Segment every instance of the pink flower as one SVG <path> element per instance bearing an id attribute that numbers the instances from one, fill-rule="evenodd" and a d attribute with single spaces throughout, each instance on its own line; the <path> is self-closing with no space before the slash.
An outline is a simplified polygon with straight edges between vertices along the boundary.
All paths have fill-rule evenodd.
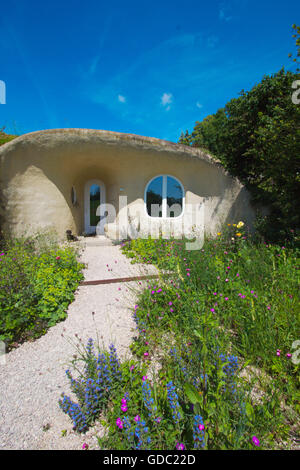
<path id="1" fill-rule="evenodd" d="M 226 282 L 228 282 L 230 280 L 226 278 L 225 281 Z"/>
<path id="2" fill-rule="evenodd" d="M 281 351 L 279 350 L 277 350 L 276 355 L 279 356 L 280 356 Z"/>
<path id="3" fill-rule="evenodd" d="M 141 420 L 141 418 L 138 414 L 137 416 L 135 416 L 134 420 L 137 422 Z"/>
<path id="4" fill-rule="evenodd" d="M 149 356 L 149 354 L 150 353 L 146 352 L 144 354 L 145 357 Z"/>
<path id="5" fill-rule="evenodd" d="M 133 364 L 130 368 L 130 371 L 133 371 L 135 367 Z"/>
<path id="6" fill-rule="evenodd" d="M 179 450 L 185 450 L 185 447 L 183 443 L 177 443 L 176 445 L 176 449 Z"/>
<path id="7" fill-rule="evenodd" d="M 123 429 L 123 423 L 121 419 L 119 418 L 117 418 L 116 423 L 116 424 L 119 429 Z"/>
<path id="8" fill-rule="evenodd" d="M 56 260 L 59 260 L 60 258 L 60 256 L 58 256 L 57 255 Z"/>
<path id="9" fill-rule="evenodd" d="M 258 438 L 255 436 L 252 437 L 252 442 L 255 444 L 253 445 L 260 446 L 260 442 Z"/>
<path id="10" fill-rule="evenodd" d="M 147 376 L 143 376 L 142 379 L 144 381 L 148 380 L 147 379 Z"/>
<path id="11" fill-rule="evenodd" d="M 171 300 L 169 303 L 170 307 L 172 304 Z"/>
<path id="12" fill-rule="evenodd" d="M 216 310 L 213 308 L 211 308 L 210 311 L 213 312 Z"/>
<path id="13" fill-rule="evenodd" d="M 206 427 L 202 424 L 201 423 L 198 427 L 200 431 L 203 431 L 205 428 Z"/>
<path id="14" fill-rule="evenodd" d="M 128 411 L 126 410 L 128 409 L 126 404 L 124 404 L 121 406 L 121 410 L 124 412 Z"/>
<path id="15" fill-rule="evenodd" d="M 228 301 L 230 299 L 227 297 L 225 297 L 225 301 Z"/>
<path id="16" fill-rule="evenodd" d="M 127 404 L 127 400 L 124 398 L 122 398 L 121 402 L 124 406 L 125 405 Z"/>
<path id="17" fill-rule="evenodd" d="M 82 445 L 82 449 L 85 450 L 87 450 L 89 446 L 87 445 L 89 444 L 85 443 Z"/>
<path id="18" fill-rule="evenodd" d="M 292 356 L 292 354 L 288 353 L 286 355 L 287 358 L 291 358 Z"/>

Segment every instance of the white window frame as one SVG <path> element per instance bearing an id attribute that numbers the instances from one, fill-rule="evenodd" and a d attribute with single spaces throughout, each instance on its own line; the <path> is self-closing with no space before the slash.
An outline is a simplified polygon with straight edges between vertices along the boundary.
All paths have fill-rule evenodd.
<path id="1" fill-rule="evenodd" d="M 147 184 L 144 193 L 144 206 L 145 212 L 148 217 L 152 219 L 165 220 L 175 220 L 180 218 L 183 216 L 185 208 L 185 193 L 183 185 L 180 180 L 176 177 L 172 175 L 168 174 L 160 174 L 152 178 Z M 167 214 L 167 177 L 173 178 L 180 184 L 182 191 L 182 210 L 180 215 L 175 217 L 168 217 Z M 159 177 L 163 177 L 162 186 L 162 217 L 157 217 L 149 215 L 147 209 L 147 192 L 150 185 L 153 181 Z"/>
<path id="2" fill-rule="evenodd" d="M 103 224 L 101 226 L 101 233 L 97 233 L 97 226 L 91 226 L 90 223 L 90 189 L 93 184 L 100 186 L 100 205 L 105 204 L 106 200 L 105 187 L 104 183 L 100 180 L 96 179 L 93 179 L 86 182 L 85 186 L 84 197 L 84 229 L 85 233 L 90 234 L 96 232 L 96 234 L 104 235 L 104 231 Z"/>

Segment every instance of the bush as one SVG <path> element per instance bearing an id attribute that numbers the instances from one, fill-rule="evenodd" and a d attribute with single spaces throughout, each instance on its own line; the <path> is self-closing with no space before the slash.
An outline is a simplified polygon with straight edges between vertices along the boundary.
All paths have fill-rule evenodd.
<path id="1" fill-rule="evenodd" d="M 66 311 L 69 304 L 74 299 L 74 292 L 83 276 L 81 272 L 83 265 L 78 263 L 74 249 L 70 247 L 61 248 L 50 239 L 44 237 L 26 238 L 2 241 L 0 256 L 0 308 L 1 312 L 0 325 L 0 340 L 5 341 L 8 348 L 14 342 L 20 342 L 26 339 L 35 338 L 44 333 L 47 328 L 66 318 Z"/>

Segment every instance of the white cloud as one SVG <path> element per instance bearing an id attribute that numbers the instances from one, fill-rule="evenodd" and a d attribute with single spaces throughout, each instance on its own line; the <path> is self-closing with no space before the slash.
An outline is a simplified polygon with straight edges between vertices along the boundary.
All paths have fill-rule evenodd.
<path id="1" fill-rule="evenodd" d="M 170 93 L 164 93 L 161 98 L 161 103 L 165 108 L 168 112 L 170 110 L 170 106 L 173 100 L 173 95 Z"/>
<path id="2" fill-rule="evenodd" d="M 232 16 L 228 15 L 228 12 L 229 8 L 225 6 L 223 5 L 225 4 L 221 4 L 220 6 L 219 13 L 219 19 L 222 21 L 228 22 L 229 21 L 232 19 Z"/>
<path id="3" fill-rule="evenodd" d="M 199 109 L 203 108 L 203 105 L 201 103 L 197 102 L 196 105 Z"/>
<path id="4" fill-rule="evenodd" d="M 125 103 L 126 101 L 126 97 L 122 95 L 119 94 L 118 97 L 118 101 L 122 103 Z"/>

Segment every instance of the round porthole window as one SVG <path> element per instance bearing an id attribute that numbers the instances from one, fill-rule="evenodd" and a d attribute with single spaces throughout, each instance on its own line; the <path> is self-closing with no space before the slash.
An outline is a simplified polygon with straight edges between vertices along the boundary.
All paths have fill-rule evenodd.
<path id="1" fill-rule="evenodd" d="M 76 191 L 74 186 L 72 186 L 71 191 L 71 197 L 72 205 L 75 206 L 77 201 Z"/>

